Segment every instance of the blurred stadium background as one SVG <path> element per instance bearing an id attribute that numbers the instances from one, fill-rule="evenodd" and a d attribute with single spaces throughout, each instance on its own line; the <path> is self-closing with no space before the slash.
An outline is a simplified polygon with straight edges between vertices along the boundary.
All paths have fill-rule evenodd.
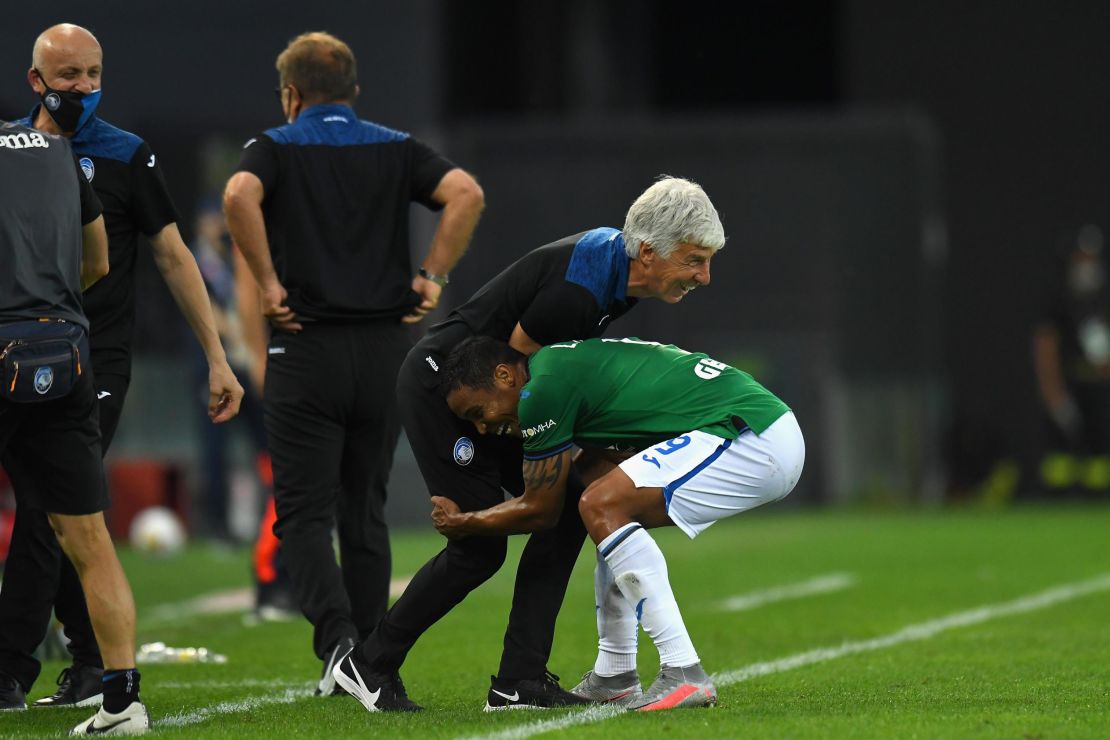
<path id="1" fill-rule="evenodd" d="M 0 119 L 23 116 L 36 101 L 25 81 L 33 39 L 46 25 L 69 20 L 94 30 L 105 48 L 103 118 L 145 136 L 163 163 L 189 242 L 198 205 L 221 189 L 243 140 L 280 122 L 273 59 L 289 38 L 304 30 L 330 30 L 350 43 L 360 62 L 359 115 L 425 137 L 482 181 L 489 205 L 470 253 L 455 274 L 445 302 L 459 301 L 517 255 L 541 244 L 594 225 L 621 225 L 627 204 L 660 172 L 691 177 L 704 186 L 721 212 L 730 243 L 714 263 L 713 286 L 690 297 L 676 312 L 643 305 L 616 331 L 702 349 L 751 370 L 793 405 L 805 427 L 810 452 L 806 475 L 787 505 L 848 502 L 934 504 L 950 499 L 1047 498 L 1040 479 L 1041 419 L 1030 357 L 1030 337 L 1060 249 L 1082 223 L 1110 224 L 1110 107 L 1104 81 L 1110 64 L 1110 13 L 1101 1 L 891 4 L 874 0 L 750 1 L 708 7 L 657 0 L 571 1 L 556 3 L 414 1 L 364 4 L 79 2 L 60 0 L 47 6 L 9 3 L 0 33 Z M 193 340 L 148 257 L 141 271 L 136 367 L 124 417 L 109 462 L 116 481 L 140 481 L 125 493 L 188 510 L 202 477 L 197 469 L 199 394 L 193 375 Z M 392 481 L 390 517 L 395 526 L 426 526 L 426 493 L 403 441 Z M 429 223 L 416 213 L 416 251 L 425 246 Z M 239 529 L 249 535 L 253 505 L 240 506 Z M 236 459 L 250 490 L 249 458 L 240 448 Z"/>
<path id="2" fill-rule="evenodd" d="M 187 242 L 195 243 L 195 215 L 221 190 L 247 137 L 281 123 L 273 60 L 290 38 L 305 30 L 328 30 L 350 43 L 360 63 L 359 115 L 425 138 L 480 179 L 489 203 L 469 255 L 454 274 L 441 314 L 520 254 L 557 238 L 598 225 L 620 226 L 630 201 L 660 172 L 699 180 L 719 208 L 730 242 L 713 264 L 713 284 L 671 310 L 643 304 L 615 330 L 706 351 L 752 372 L 794 407 L 806 433 L 809 460 L 800 486 L 784 503 L 718 526 L 691 546 L 674 532 L 661 533 L 680 600 L 710 670 L 771 667 L 804 651 L 906 634 L 906 625 L 954 627 L 942 638 L 722 689 L 722 710 L 666 719 L 673 736 L 1104 736 L 1107 719 L 1106 544 L 1110 474 L 1043 477 L 1048 438 L 1030 356 L 1032 331 L 1059 285 L 1059 262 L 1083 223 L 1110 226 L 1110 10 L 1101 0 L 895 3 L 872 0 L 744 0 L 727 4 L 632 0 L 319 3 L 56 1 L 50 4 L 6 3 L 0 13 L 0 119 L 22 117 L 36 101 L 25 80 L 34 37 L 51 24 L 68 20 L 92 29 L 106 50 L 102 118 L 144 136 L 164 165 Z M 195 545 L 172 559 L 122 553 L 139 605 L 139 640 L 208 647 L 229 657 L 226 665 L 149 665 L 143 689 L 164 732 L 271 737 L 274 727 L 305 735 L 365 736 L 368 719 L 353 702 L 300 701 L 318 670 L 303 620 L 244 629 L 249 554 Z M 155 503 L 176 508 L 192 527 L 204 484 L 196 344 L 146 253 L 139 270 L 139 310 L 132 386 L 109 462 L 114 530 L 125 536 L 130 514 Z M 375 726 L 397 737 L 444 737 L 503 729 L 516 738 L 522 718 L 480 714 L 484 677 L 498 651 L 515 569 L 506 568 L 421 640 L 405 669 L 410 691 L 433 710 L 417 719 L 375 716 Z M 426 491 L 403 438 L 393 471 L 389 508 L 399 584 L 441 545 L 428 523 Z M 552 668 L 572 680 L 594 655 L 591 558 L 581 557 L 560 622 Z M 765 593 L 832 573 L 844 590 L 726 618 L 714 604 L 730 594 Z M 233 439 L 233 527 L 244 540 L 256 531 L 259 488 L 246 436 Z M 30 711 L 19 732 L 57 732 L 68 719 Z M 66 664 L 55 644 L 33 698 L 53 691 L 49 678 Z M 416 208 L 413 251 L 424 250 L 432 223 Z M 643 718 L 622 718 L 616 731 L 644 734 Z M 966 611 L 998 622 L 964 630 Z M 0 509 L 12 505 L 0 475 Z M 1078 500 L 1085 506 L 1019 506 Z"/>

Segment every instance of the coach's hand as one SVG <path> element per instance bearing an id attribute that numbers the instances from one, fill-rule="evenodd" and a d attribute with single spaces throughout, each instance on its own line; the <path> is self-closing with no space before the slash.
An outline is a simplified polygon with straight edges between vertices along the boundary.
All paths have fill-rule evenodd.
<path id="1" fill-rule="evenodd" d="M 453 539 L 463 535 L 458 529 L 461 511 L 458 505 L 453 501 L 445 497 L 433 496 L 431 500 L 433 507 L 431 515 L 435 528 L 447 538 Z"/>
<path id="2" fill-rule="evenodd" d="M 442 290 L 442 286 L 417 274 L 413 279 L 411 288 L 422 298 L 421 303 L 413 308 L 412 312 L 402 317 L 402 322 L 410 324 L 419 322 L 431 311 L 437 307 Z"/>
<path id="3" fill-rule="evenodd" d="M 287 290 L 279 283 L 275 282 L 261 289 L 261 309 L 263 314 L 271 323 L 276 330 L 297 333 L 303 328 L 298 322 L 294 313 L 285 303 L 288 297 Z"/>

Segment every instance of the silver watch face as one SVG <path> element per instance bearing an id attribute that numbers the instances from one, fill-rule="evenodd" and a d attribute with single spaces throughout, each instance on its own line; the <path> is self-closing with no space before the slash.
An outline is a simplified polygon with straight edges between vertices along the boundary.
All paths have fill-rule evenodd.
<path id="1" fill-rule="evenodd" d="M 449 281 L 449 277 L 446 275 L 438 275 L 427 272 L 424 268 L 420 268 L 419 273 L 422 277 L 439 285 L 442 287 L 447 285 Z"/>

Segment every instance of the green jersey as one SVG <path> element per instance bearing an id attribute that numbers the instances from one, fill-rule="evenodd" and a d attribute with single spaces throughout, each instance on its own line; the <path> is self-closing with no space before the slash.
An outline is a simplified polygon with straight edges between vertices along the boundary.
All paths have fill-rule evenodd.
<path id="1" fill-rule="evenodd" d="M 540 459 L 563 451 L 573 444 L 593 448 L 639 449 L 695 430 L 734 440 L 747 427 L 758 435 L 790 409 L 748 374 L 699 353 L 690 353 L 675 346 L 631 339 L 594 339 L 555 344 L 540 349 L 529 360 L 530 379 L 521 390 L 518 414 L 526 459 Z"/>

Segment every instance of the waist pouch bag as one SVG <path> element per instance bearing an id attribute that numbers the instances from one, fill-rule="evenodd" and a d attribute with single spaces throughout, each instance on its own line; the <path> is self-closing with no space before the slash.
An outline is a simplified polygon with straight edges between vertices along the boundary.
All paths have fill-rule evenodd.
<path id="1" fill-rule="evenodd" d="M 0 324 L 0 398 L 17 403 L 32 403 L 59 399 L 68 395 L 86 370 L 82 363 L 89 355 L 87 334 L 81 325 L 57 319 L 41 319 Z"/>

